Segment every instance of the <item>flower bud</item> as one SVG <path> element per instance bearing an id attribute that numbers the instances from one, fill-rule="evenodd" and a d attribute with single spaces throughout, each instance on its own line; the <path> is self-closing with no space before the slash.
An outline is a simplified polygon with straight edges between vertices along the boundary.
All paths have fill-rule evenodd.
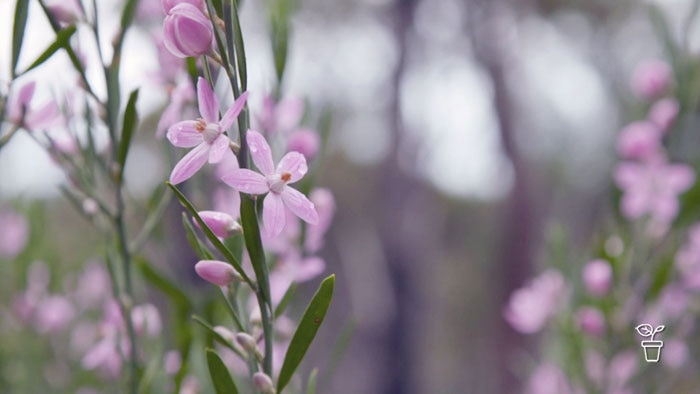
<path id="1" fill-rule="evenodd" d="M 264 358 L 260 350 L 257 345 L 257 343 L 253 337 L 246 333 L 240 332 L 235 335 L 235 342 L 244 350 L 249 354 L 254 356 L 259 362 L 263 362 Z"/>
<path id="2" fill-rule="evenodd" d="M 592 295 L 600 297 L 606 294 L 610 290 L 613 272 L 609 263 L 603 260 L 595 260 L 586 264 L 583 270 L 583 282 L 586 289 Z"/>
<path id="3" fill-rule="evenodd" d="M 276 392 L 271 379 L 269 376 L 261 372 L 256 372 L 253 376 L 253 382 L 256 387 L 261 393 L 266 394 L 275 394 Z"/>
<path id="4" fill-rule="evenodd" d="M 664 93 L 670 86 L 672 75 L 670 67 L 664 61 L 657 59 L 650 59 L 640 64 L 635 70 L 633 74 L 631 83 L 633 92 L 642 98 L 647 99 L 653 99 L 658 97 Z"/>
<path id="5" fill-rule="evenodd" d="M 213 36 L 213 26 L 211 22 L 200 9 L 189 3 L 180 3 L 170 9 L 164 23 L 164 43 L 167 49 L 174 55 L 181 58 L 201 56 L 209 52 L 211 48 Z"/>
<path id="6" fill-rule="evenodd" d="M 196 273 L 202 278 L 218 286 L 227 286 L 235 280 L 239 278 L 239 276 L 231 265 L 224 262 L 212 260 L 200 260 L 195 266 Z"/>
<path id="7" fill-rule="evenodd" d="M 317 133 L 310 129 L 304 129 L 298 129 L 291 134 L 288 139 L 287 148 L 288 151 L 296 151 L 304 155 L 307 161 L 312 160 L 318 152 L 320 145 L 320 139 Z"/>
<path id="8" fill-rule="evenodd" d="M 662 130 L 664 132 L 668 132 L 671 126 L 675 121 L 679 112 L 679 103 L 673 98 L 666 98 L 656 102 L 651 108 L 648 116 L 649 120 Z"/>
<path id="9" fill-rule="evenodd" d="M 229 342 L 233 343 L 234 339 L 235 339 L 235 335 L 232 331 L 227 328 L 223 326 L 218 325 L 213 328 L 214 331 L 224 339 Z"/>
<path id="10" fill-rule="evenodd" d="M 203 9 L 204 4 L 204 0 L 162 0 L 161 3 L 163 11 L 166 15 L 170 13 L 170 10 L 179 4 L 184 3 L 188 3 L 194 6 L 199 9 Z"/>
<path id="11" fill-rule="evenodd" d="M 146 303 L 135 307 L 132 310 L 131 316 L 135 331 L 140 334 L 145 333 L 152 337 L 160 335 L 162 328 L 162 322 L 158 311 L 156 307 L 150 303 Z"/>
<path id="12" fill-rule="evenodd" d="M 592 307 L 582 307 L 576 312 L 575 319 L 581 331 L 588 334 L 596 336 L 602 335 L 605 330 L 605 318 L 601 312 L 597 309 Z"/>
<path id="13" fill-rule="evenodd" d="M 241 234 L 242 230 L 241 226 L 235 221 L 231 215 L 222 212 L 214 211 L 200 211 L 198 213 L 201 218 L 217 237 L 224 238 L 237 234 Z M 195 220 L 194 222 L 197 227 L 200 227 L 198 222 Z"/>
<path id="14" fill-rule="evenodd" d="M 47 0 L 45 3 L 47 9 L 54 19 L 62 26 L 66 26 L 74 23 L 83 17 L 82 10 L 76 0 Z"/>

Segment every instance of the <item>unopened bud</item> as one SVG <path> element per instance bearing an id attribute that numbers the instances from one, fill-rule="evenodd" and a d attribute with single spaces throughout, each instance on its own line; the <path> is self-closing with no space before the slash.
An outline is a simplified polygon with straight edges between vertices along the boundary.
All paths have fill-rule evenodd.
<path id="1" fill-rule="evenodd" d="M 229 342 L 233 343 L 234 339 L 235 339 L 235 335 L 232 331 L 225 327 L 220 325 L 214 327 L 213 330 L 224 339 Z"/>
<path id="2" fill-rule="evenodd" d="M 605 318 L 601 311 L 593 307 L 582 307 L 576 312 L 575 319 L 581 331 L 587 334 L 595 336 L 601 336 L 605 331 Z"/>
<path id="3" fill-rule="evenodd" d="M 242 233 L 242 228 L 238 222 L 234 220 L 232 216 L 224 212 L 212 211 L 200 211 L 198 213 L 200 217 L 217 237 L 223 238 Z M 198 222 L 195 220 L 194 222 L 197 227 L 200 227 Z"/>
<path id="4" fill-rule="evenodd" d="M 257 389 L 264 394 L 275 394 L 276 392 L 271 379 L 269 376 L 261 372 L 256 372 L 253 376 L 253 382 Z"/>
<path id="5" fill-rule="evenodd" d="M 264 357 L 259 349 L 255 340 L 252 336 L 246 333 L 240 332 L 235 335 L 235 342 L 244 350 L 250 355 L 253 355 L 257 361 L 263 363 Z"/>
<path id="6" fill-rule="evenodd" d="M 240 275 L 234 270 L 233 266 L 225 262 L 213 260 L 201 260 L 194 267 L 197 274 L 203 279 L 218 286 L 226 286 L 230 284 L 235 280 L 240 279 Z"/>

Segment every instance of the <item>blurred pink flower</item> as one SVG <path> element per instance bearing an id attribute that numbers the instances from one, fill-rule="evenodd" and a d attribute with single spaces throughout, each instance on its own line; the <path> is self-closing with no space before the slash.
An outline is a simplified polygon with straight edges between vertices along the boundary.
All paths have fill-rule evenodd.
<path id="1" fill-rule="evenodd" d="M 688 346 L 685 342 L 676 338 L 665 341 L 663 349 L 663 364 L 674 369 L 680 369 L 685 365 L 689 358 L 690 354 Z"/>
<path id="2" fill-rule="evenodd" d="M 319 217 L 317 224 L 309 224 L 306 228 L 305 249 L 311 253 L 315 253 L 319 251 L 323 245 L 325 235 L 330 227 L 336 209 L 335 200 L 333 194 L 329 189 L 323 188 L 315 188 L 309 195 L 310 200 L 314 203 Z"/>
<path id="3" fill-rule="evenodd" d="M 592 307 L 583 307 L 578 309 L 575 315 L 575 318 L 580 330 L 588 335 L 599 336 L 604 333 L 606 328 L 605 317 L 599 309 Z"/>
<path id="4" fill-rule="evenodd" d="M 529 380 L 526 387 L 525 393 L 530 394 L 570 394 L 582 392 L 580 390 L 576 390 L 571 387 L 563 371 L 558 367 L 552 364 L 543 364 L 534 371 Z"/>
<path id="5" fill-rule="evenodd" d="M 672 71 L 666 62 L 658 59 L 649 59 L 639 64 L 632 74 L 631 85 L 633 92 L 643 99 L 653 99 L 658 97 L 665 93 L 670 87 L 672 76 Z"/>
<path id="6" fill-rule="evenodd" d="M 320 137 L 316 131 L 306 128 L 299 128 L 291 133 L 287 142 L 287 151 L 297 151 L 304 155 L 307 161 L 311 161 L 316 155 L 320 147 Z"/>
<path id="7" fill-rule="evenodd" d="M 18 125 L 31 129 L 45 128 L 54 124 L 60 117 L 58 107 L 55 101 L 51 100 L 38 109 L 32 108 L 31 103 L 35 90 L 35 82 L 32 81 L 22 86 L 15 95 L 11 95 L 7 104 L 6 115 L 9 120 Z"/>
<path id="8" fill-rule="evenodd" d="M 527 334 L 534 333 L 541 330 L 556 310 L 566 293 L 566 285 L 563 278 L 559 272 L 553 269 L 549 269 L 533 279 L 528 285 L 517 290 L 511 295 L 509 303 L 504 312 L 504 317 L 515 330 Z"/>
<path id="9" fill-rule="evenodd" d="M 280 133 L 284 134 L 290 132 L 298 126 L 304 113 L 304 101 L 300 98 L 286 98 L 277 102 L 273 95 L 268 95 L 263 100 L 263 105 L 258 118 L 258 123 L 263 131 L 268 134 L 276 133 Z"/>
<path id="10" fill-rule="evenodd" d="M 680 109 L 678 101 L 673 98 L 665 98 L 656 102 L 649 111 L 648 117 L 649 121 L 653 123 L 663 132 L 668 132 L 673 123 L 675 122 Z"/>
<path id="11" fill-rule="evenodd" d="M 148 336 L 155 337 L 161 334 L 162 328 L 162 323 L 159 312 L 155 306 L 149 303 L 144 303 L 133 308 L 131 313 L 133 326 L 136 333 L 140 335 L 147 334 Z"/>
<path id="12" fill-rule="evenodd" d="M 156 136 L 160 138 L 164 135 L 167 129 L 181 119 L 183 113 L 190 105 L 194 103 L 195 93 L 191 83 L 189 80 L 184 80 L 175 87 L 170 95 L 168 104 L 161 115 L 156 130 Z"/>
<path id="13" fill-rule="evenodd" d="M 625 389 L 625 387 L 629 381 L 637 371 L 639 367 L 639 355 L 634 351 L 629 350 L 617 354 L 613 357 L 608 365 L 607 372 L 608 370 L 608 390 L 614 392 L 618 392 Z"/>
<path id="14" fill-rule="evenodd" d="M 84 18 L 82 9 L 77 0 L 46 0 L 45 5 L 49 12 L 61 26 L 66 26 L 74 23 L 80 19 Z"/>
<path id="15" fill-rule="evenodd" d="M 65 297 L 57 295 L 53 295 L 39 301 L 34 312 L 34 321 L 33 325 L 37 332 L 42 333 L 46 333 L 60 331 L 66 328 L 75 315 L 75 310 L 73 306 Z"/>
<path id="16" fill-rule="evenodd" d="M 167 10 L 167 15 L 164 22 L 164 43 L 167 49 L 174 55 L 181 58 L 202 56 L 211 51 L 214 35 L 213 26 L 211 20 L 205 15 L 201 9 L 187 2 L 182 1 Z M 166 3 L 173 3 L 168 1 L 163 1 L 164 11 L 166 8 Z"/>
<path id="17" fill-rule="evenodd" d="M 297 152 L 288 152 L 280 161 L 276 169 L 274 166 L 271 151 L 267 142 L 261 134 L 250 129 L 247 134 L 247 140 L 254 163 L 263 174 L 258 173 L 248 169 L 239 169 L 221 178 L 225 183 L 241 192 L 256 195 L 267 193 L 263 201 L 263 223 L 268 236 L 273 237 L 278 236 L 285 227 L 285 206 L 297 216 L 308 223 L 313 224 L 318 223 L 318 215 L 313 203 L 306 198 L 302 193 L 287 185 L 298 181 L 305 175 L 308 169 L 304 156 Z"/>
<path id="18" fill-rule="evenodd" d="M 582 272 L 583 282 L 586 291 L 591 294 L 599 297 L 607 294 L 611 287 L 613 272 L 609 262 L 599 259 L 590 262 L 585 265 Z"/>
<path id="19" fill-rule="evenodd" d="M 188 179 L 202 167 L 207 160 L 211 163 L 220 163 L 229 148 L 229 138 L 223 133 L 230 128 L 245 105 L 247 92 L 242 93 L 220 120 L 219 117 L 219 102 L 208 82 L 200 77 L 197 86 L 199 109 L 202 118 L 195 120 L 181 121 L 170 127 L 167 133 L 167 138 L 176 147 L 195 147 L 177 163 L 172 172 L 170 178 L 171 184 L 178 184 Z"/>
<path id="20" fill-rule="evenodd" d="M 678 196 L 690 188 L 695 180 L 695 175 L 693 169 L 687 165 L 667 163 L 663 158 L 642 163 L 624 162 L 620 163 L 615 170 L 614 176 L 617 184 L 624 192 L 621 203 L 621 212 L 627 219 L 638 219 L 648 213 L 654 222 L 668 224 L 675 218 L 679 210 Z"/>
<path id="21" fill-rule="evenodd" d="M 12 260 L 24 250 L 28 243 L 30 231 L 29 223 L 25 217 L 17 213 L 9 211 L 0 211 L 0 243 L 0 259 Z"/>
<path id="22" fill-rule="evenodd" d="M 690 227 L 688 240 L 679 249 L 676 254 L 675 260 L 675 264 L 680 273 L 685 286 L 689 289 L 695 291 L 700 290 L 700 224 L 696 224 Z"/>
<path id="23" fill-rule="evenodd" d="M 642 160 L 657 157 L 661 154 L 661 131 L 655 124 L 645 121 L 638 121 L 630 124 L 624 127 L 618 137 L 617 144 L 617 150 L 619 155 L 626 159 L 638 159 Z"/>
<path id="24" fill-rule="evenodd" d="M 175 350 L 171 350 L 164 354 L 163 364 L 165 373 L 172 376 L 176 374 L 180 369 L 182 365 L 182 358 L 179 351 Z"/>

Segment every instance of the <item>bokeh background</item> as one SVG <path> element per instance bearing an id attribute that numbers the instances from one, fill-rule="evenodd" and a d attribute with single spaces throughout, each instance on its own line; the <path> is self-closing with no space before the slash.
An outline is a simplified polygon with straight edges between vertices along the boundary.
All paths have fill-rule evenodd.
<path id="1" fill-rule="evenodd" d="M 614 139 L 620 126 L 639 115 L 641 105 L 631 93 L 629 78 L 635 66 L 647 58 L 668 58 L 659 24 L 664 19 L 671 33 L 691 56 L 700 50 L 700 26 L 696 22 L 697 1 L 565 0 L 301 0 L 294 18 L 284 95 L 306 98 L 306 125 L 329 130 L 329 147 L 318 182 L 334 191 L 338 210 L 322 255 L 339 280 L 329 318 L 303 367 L 335 365 L 334 376 L 321 381 L 321 393 L 506 393 L 518 391 L 529 370 L 526 361 L 547 338 L 527 338 L 512 331 L 501 316 L 510 293 L 547 264 L 553 237 L 565 235 L 569 241 L 568 259 L 582 258 L 599 228 L 610 225 L 613 205 L 611 169 L 615 161 Z M 91 257 L 89 226 L 61 198 L 56 187 L 64 181 L 47 156 L 29 137 L 19 135 L 0 154 L 0 200 L 32 210 L 42 223 L 51 265 L 74 267 Z M 166 103 L 164 93 L 142 89 L 139 112 L 146 114 L 126 175 L 131 192 L 146 197 L 168 177 L 161 141 L 154 141 L 152 128 Z M 245 1 L 241 15 L 249 62 L 252 113 L 275 82 L 264 2 Z M 146 33 L 135 28 L 125 42 L 125 91 L 147 84 L 157 65 L 155 48 L 138 44 Z M 35 3 L 32 7 L 22 62 L 32 60 L 53 38 Z M 0 80 L 7 81 L 14 0 L 0 0 Z M 184 247 L 167 248 L 161 245 L 151 247 L 160 264 L 184 267 L 173 271 L 188 277 L 193 258 Z M 37 71 L 32 77 L 49 87 L 37 93 L 47 98 L 75 80 Z M 0 290 L 2 308 L 24 283 Z M 350 332 L 343 357 L 332 357 L 332 350 Z M 66 58 L 59 55 L 48 69 L 69 68 Z M 27 373 L 31 366 L 20 364 L 4 374 Z M 173 203 L 170 223 L 179 221 L 179 208 Z M 104 7 L 119 10 L 119 1 L 109 0 Z M 301 294 L 311 295 L 314 285 L 305 285 Z"/>

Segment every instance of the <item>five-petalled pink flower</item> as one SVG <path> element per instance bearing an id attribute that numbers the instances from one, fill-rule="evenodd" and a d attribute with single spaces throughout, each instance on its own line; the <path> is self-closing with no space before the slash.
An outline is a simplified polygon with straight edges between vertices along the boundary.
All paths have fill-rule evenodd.
<path id="1" fill-rule="evenodd" d="M 200 77 L 197 84 L 197 93 L 200 113 L 203 118 L 178 122 L 168 129 L 167 138 L 176 147 L 195 147 L 178 162 L 171 173 L 170 180 L 171 184 L 178 184 L 190 178 L 201 168 L 207 160 L 212 164 L 221 162 L 229 146 L 230 139 L 223 133 L 230 128 L 244 107 L 247 97 L 247 92 L 242 93 L 224 115 L 219 120 L 219 102 L 208 82 Z"/>
<path id="2" fill-rule="evenodd" d="M 313 203 L 299 191 L 287 185 L 299 181 L 308 171 L 306 160 L 301 153 L 293 151 L 286 154 L 275 168 L 270 147 L 264 137 L 256 131 L 248 130 L 246 139 L 253 161 L 261 173 L 255 172 L 249 169 L 238 169 L 229 174 L 222 177 L 224 182 L 238 191 L 253 195 L 267 194 L 263 201 L 263 223 L 268 236 L 275 237 L 281 233 L 285 225 L 285 206 L 294 214 L 308 223 L 313 224 L 318 223 L 318 214 Z"/>

